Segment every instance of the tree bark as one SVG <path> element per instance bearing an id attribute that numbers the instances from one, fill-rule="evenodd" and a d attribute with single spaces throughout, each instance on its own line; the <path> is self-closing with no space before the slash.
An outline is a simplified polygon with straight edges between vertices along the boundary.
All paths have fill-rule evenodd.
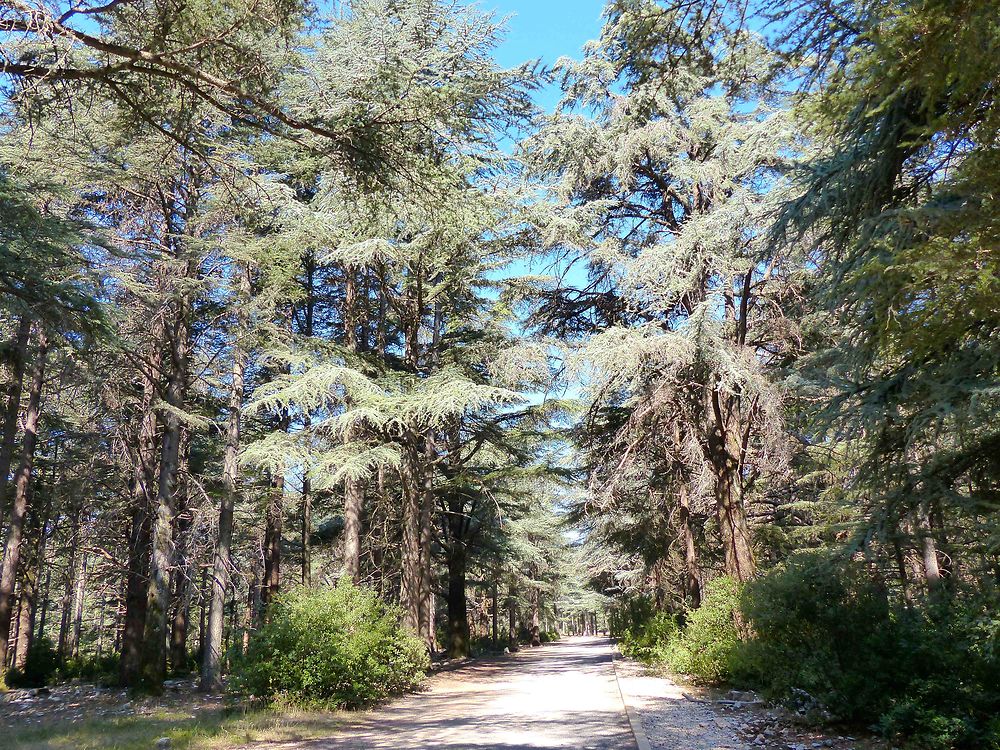
<path id="1" fill-rule="evenodd" d="M 539 620 L 539 599 L 540 595 L 538 589 L 533 587 L 531 591 L 531 646 L 536 647 L 541 645 Z"/>
<path id="2" fill-rule="evenodd" d="M 312 533 L 313 499 L 309 465 L 304 465 L 303 470 L 300 520 L 301 524 L 301 545 L 302 549 L 301 568 L 301 584 L 309 588 L 312 584 L 312 556 L 311 537 Z M 315 288 L 315 260 L 312 253 L 307 253 L 303 260 L 306 278 L 306 294 L 302 332 L 309 337 L 314 336 Z M 311 415 L 306 411 L 303 421 L 303 429 L 308 431 L 311 425 Z"/>
<path id="3" fill-rule="evenodd" d="M 448 646 L 448 656 L 454 658 L 468 656 L 470 651 L 470 631 L 468 617 L 468 608 L 466 592 L 467 586 L 467 560 L 465 547 L 462 540 L 451 535 L 447 558 L 448 574 L 448 593 L 447 602 L 449 639 Z"/>
<path id="4" fill-rule="evenodd" d="M 2 442 L 0 442 L 0 512 L 6 516 L 8 512 L 8 480 L 14 453 L 16 439 L 28 345 L 31 328 L 31 318 L 26 314 L 21 316 L 15 338 L 11 375 L 4 408 Z"/>
<path id="5" fill-rule="evenodd" d="M 495 574 L 492 587 L 492 596 L 491 633 L 493 646 L 497 647 L 499 643 L 499 628 L 498 624 L 499 614 L 499 600 L 498 596 L 499 590 L 498 576 Z"/>
<path id="6" fill-rule="evenodd" d="M 744 504 L 740 471 L 740 448 L 734 427 L 727 415 L 730 405 L 723 403 L 723 395 L 714 387 L 710 393 L 710 406 L 713 416 L 712 426 L 707 441 L 708 455 L 715 477 L 716 510 L 724 555 L 725 573 L 740 582 L 748 581 L 756 574 L 756 566 Z"/>
<path id="7" fill-rule="evenodd" d="M 38 538 L 31 558 L 24 567 L 21 590 L 20 621 L 18 627 L 19 636 L 13 665 L 22 671 L 27 661 L 27 657 L 33 643 L 36 617 L 40 595 L 40 572 L 45 566 L 45 558 L 49 505 L 48 501 L 37 523 Z"/>
<path id="8" fill-rule="evenodd" d="M 345 499 L 343 549 L 343 559 L 344 575 L 354 583 L 359 583 L 361 576 L 360 560 L 361 550 L 361 533 L 364 496 L 364 485 L 359 479 L 347 478 L 345 482 Z M 351 269 L 345 269 L 344 333 L 345 345 L 353 352 L 357 353 L 359 349 L 357 337 L 357 300 L 355 272 Z M 356 437 L 353 429 L 345 429 L 344 442 L 349 444 Z M 349 396 L 344 407 L 349 410 L 352 406 Z"/>
<path id="9" fill-rule="evenodd" d="M 192 588 L 191 573 L 191 553 L 189 538 L 191 523 L 191 512 L 187 476 L 190 445 L 190 433 L 185 428 L 182 432 L 181 463 L 176 504 L 178 509 L 175 526 L 175 538 L 174 597 L 174 609 L 171 625 L 169 644 L 170 667 L 175 672 L 182 671 L 187 663 L 187 646 Z"/>
<path id="10" fill-rule="evenodd" d="M 169 337 L 170 353 L 170 370 L 166 393 L 167 410 L 164 417 L 164 427 L 160 453 L 160 469 L 152 531 L 152 549 L 141 664 L 141 681 L 145 688 L 155 693 L 161 693 L 166 671 L 166 645 L 170 589 L 171 567 L 173 563 L 173 529 L 177 483 L 180 459 L 182 425 L 179 414 L 184 408 L 187 383 L 189 324 L 189 299 L 183 292 L 177 302 L 176 314 Z M 184 277 L 190 278 L 193 265 L 189 260 Z"/>
<path id="11" fill-rule="evenodd" d="M 929 592 L 936 593 L 940 588 L 942 581 L 942 576 L 937 554 L 937 546 L 931 526 L 930 517 L 926 507 L 922 506 L 918 512 L 917 532 L 919 536 L 921 559 L 925 581 Z"/>
<path id="12" fill-rule="evenodd" d="M 20 592 L 20 600 L 17 630 L 18 635 L 13 662 L 14 667 L 20 670 L 24 668 L 32 642 L 38 590 L 38 565 L 36 560 L 31 560 L 24 566 Z"/>
<path id="13" fill-rule="evenodd" d="M 260 591 L 260 610 L 258 614 L 258 622 L 263 622 L 266 617 L 269 606 L 280 590 L 281 580 L 280 568 L 281 562 L 281 542 L 284 507 L 284 475 L 276 474 L 271 477 L 265 512 L 264 555 L 264 571 Z"/>
<path id="14" fill-rule="evenodd" d="M 124 618 L 119 666 L 119 685 L 132 687 L 138 683 L 140 674 L 142 642 L 145 626 L 152 533 L 152 510 L 155 498 L 155 478 L 158 436 L 158 419 L 155 406 L 162 356 L 164 329 L 162 313 L 158 313 L 154 318 L 151 338 L 152 344 L 147 365 L 142 374 L 143 393 L 140 410 L 140 423 L 137 435 L 136 462 L 133 475 L 132 510 Z"/>
<path id="15" fill-rule="evenodd" d="M 221 663 L 226 601 L 228 588 L 235 502 L 239 492 L 239 474 L 238 457 L 241 441 L 241 418 L 244 393 L 244 376 L 246 357 L 241 341 L 246 323 L 241 304 L 249 292 L 249 269 L 240 268 L 239 294 L 236 307 L 237 315 L 232 346 L 232 364 L 223 470 L 223 493 L 220 508 L 217 540 L 213 565 L 212 590 L 208 616 L 206 640 L 202 658 L 200 690 L 214 692 L 221 689 Z"/>
<path id="16" fill-rule="evenodd" d="M 433 515 L 434 506 L 433 477 L 435 455 L 433 439 L 429 434 L 425 439 L 424 463 L 422 467 L 423 483 L 420 500 L 420 592 L 421 632 L 430 652 L 435 653 L 437 649 L 436 634 L 436 606 L 433 573 L 432 543 L 434 534 Z"/>
<path id="17" fill-rule="evenodd" d="M 412 431 L 408 431 L 404 441 L 403 465 L 400 473 L 403 503 L 402 514 L 403 534 L 401 556 L 401 573 L 400 604 L 403 610 L 403 625 L 415 634 L 421 634 L 421 585 L 422 581 L 421 560 L 421 509 L 422 492 L 418 480 L 420 465 L 417 437 Z"/>
<path id="18" fill-rule="evenodd" d="M 40 640 L 45 634 L 45 627 L 47 623 L 47 614 L 50 596 L 51 570 L 46 566 L 45 577 L 41 592 L 39 609 L 40 613 L 37 636 Z"/>
<path id="19" fill-rule="evenodd" d="M 82 629 L 82 622 L 85 600 L 86 584 L 89 560 L 85 550 L 81 550 L 74 575 L 72 603 L 72 624 L 66 650 L 74 658 L 79 657 L 80 640 Z"/>
<path id="20" fill-rule="evenodd" d="M 72 623 L 74 585 L 79 556 L 83 554 L 78 541 L 81 531 L 81 523 L 82 511 L 78 506 L 73 513 L 73 529 L 70 539 L 70 548 L 68 558 L 63 592 L 59 602 L 60 610 L 60 621 L 58 639 L 57 652 L 60 658 L 66 658 Z"/>
<path id="21" fill-rule="evenodd" d="M 513 589 L 508 592 L 507 606 L 508 614 L 508 647 L 511 652 L 515 652 L 519 650 L 516 616 L 517 615 L 515 593 Z"/>
<path id="22" fill-rule="evenodd" d="M 681 542 L 684 550 L 685 568 L 685 594 L 693 608 L 698 608 L 701 603 L 701 573 L 699 568 L 694 536 L 691 526 L 691 516 L 687 485 L 682 480 L 679 489 L 679 519 Z"/>
<path id="23" fill-rule="evenodd" d="M 42 326 L 37 325 L 37 347 L 29 393 L 29 399 L 25 415 L 24 428 L 20 465 L 14 479 L 14 496 L 0 570 L 0 683 L 6 669 L 16 573 L 18 568 L 25 520 L 28 508 L 28 491 L 32 476 L 40 413 L 40 404 L 44 381 L 45 366 L 48 344 L 46 333 Z"/>
<path id="24" fill-rule="evenodd" d="M 301 581 L 302 585 L 308 587 L 312 586 L 312 554 L 311 545 L 312 523 L 312 496 L 311 481 L 308 475 L 308 468 L 306 468 L 302 481 L 301 520 L 301 544 L 302 548 Z"/>
<path id="25" fill-rule="evenodd" d="M 265 525 L 263 541 L 263 561 L 264 565 L 260 591 L 260 608 L 257 614 L 257 624 L 265 622 L 270 604 L 280 591 L 281 583 L 281 542 L 283 530 L 284 511 L 285 467 L 271 474 L 265 509 Z M 287 433 L 291 425 L 290 413 L 283 408 L 278 411 L 276 430 Z M 288 309 L 284 323 L 290 336 L 293 329 L 294 309 Z M 285 374 L 290 371 L 287 364 L 284 369 Z"/>
<path id="26" fill-rule="evenodd" d="M 246 653 L 249 645 L 250 637 L 257 619 L 257 613 L 261 608 L 260 603 L 259 562 L 255 562 L 253 572 L 248 584 L 246 606 L 243 612 L 241 642 L 242 653 Z"/>
<path id="27" fill-rule="evenodd" d="M 345 483 L 345 520 L 343 549 L 344 559 L 344 574 L 354 583 L 358 583 L 361 578 L 361 567 L 360 563 L 361 553 L 361 531 L 364 502 L 364 485 L 357 480 L 347 479 Z"/>

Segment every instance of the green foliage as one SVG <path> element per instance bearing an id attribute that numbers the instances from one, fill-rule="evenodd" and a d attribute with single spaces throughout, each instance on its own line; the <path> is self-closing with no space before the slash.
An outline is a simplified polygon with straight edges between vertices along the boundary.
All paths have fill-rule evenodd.
<path id="1" fill-rule="evenodd" d="M 112 682 L 117 679 L 119 663 L 119 656 L 115 653 L 109 653 L 101 656 L 93 655 L 83 655 L 65 660 L 59 667 L 58 675 L 59 679 L 79 679 L 89 682 Z"/>
<path id="2" fill-rule="evenodd" d="M 428 666 L 428 659 L 423 642 L 400 627 L 401 614 L 396 607 L 387 604 L 373 591 L 343 581 L 332 589 L 298 589 L 281 596 L 269 611 L 270 619 L 251 639 L 246 655 L 237 661 L 234 672 L 234 687 L 239 691 L 265 699 L 281 698 L 296 704 L 312 704 L 354 708 L 372 704 L 388 697 L 414 688 L 420 683 Z"/>
<path id="3" fill-rule="evenodd" d="M 674 670 L 691 675 L 700 681 L 713 683 L 726 680 L 732 672 L 740 645 L 739 628 L 739 606 L 740 586 L 732 578 L 720 577 L 708 582 L 704 588 L 702 605 L 688 614 L 686 625 L 669 656 L 669 664 Z"/>
<path id="4" fill-rule="evenodd" d="M 504 648 L 507 646 L 506 633 L 501 633 L 498 640 L 495 644 L 491 636 L 479 636 L 471 638 L 469 651 L 470 655 L 474 657 L 489 654 L 497 654 L 502 653 Z M 439 639 L 439 643 L 444 641 Z"/>
<path id="5" fill-rule="evenodd" d="M 677 616 L 666 612 L 657 612 L 643 622 L 635 623 L 621 634 L 619 645 L 623 653 L 633 658 L 648 662 L 662 662 L 680 636 L 680 628 Z"/>
<path id="6" fill-rule="evenodd" d="M 61 659 L 53 643 L 46 637 L 34 641 L 30 649 L 23 669 L 11 669 L 6 676 L 6 682 L 12 688 L 28 688 L 39 687 L 70 679 L 78 679 L 88 682 L 110 682 L 117 678 L 119 659 L 118 654 L 110 653 L 99 656 L 91 654 L 82 654 L 76 658 Z"/>
<path id="7" fill-rule="evenodd" d="M 837 719 L 878 725 L 886 736 L 913 739 L 919 746 L 931 748 L 1000 748 L 1000 653 L 997 649 L 998 621 L 995 608 L 982 598 L 957 595 L 950 601 L 915 608 L 895 604 L 867 566 L 853 561 L 831 560 L 819 554 L 799 554 L 767 576 L 747 585 L 740 603 L 753 635 L 739 650 L 733 666 L 733 680 L 755 686 L 774 698 L 790 698 L 795 690 L 805 690 Z"/>
<path id="8" fill-rule="evenodd" d="M 51 682 L 56 674 L 60 665 L 60 661 L 56 650 L 52 642 L 47 638 L 41 638 L 35 640 L 29 650 L 23 670 L 11 669 L 4 678 L 10 688 L 24 688 L 41 687 Z"/>
<path id="9" fill-rule="evenodd" d="M 648 600 L 638 600 L 632 604 L 625 616 L 629 621 L 624 629 L 618 630 L 621 651 L 629 656 L 650 663 L 662 664 L 672 670 L 690 675 L 701 682 L 714 683 L 728 680 L 739 652 L 738 607 L 740 589 L 737 583 L 728 577 L 720 577 L 707 583 L 704 590 L 704 598 L 700 607 L 689 612 L 685 618 L 669 612 L 654 612 Z"/>
<path id="10" fill-rule="evenodd" d="M 773 697 L 789 697 L 793 688 L 807 691 L 841 719 L 873 720 L 878 714 L 867 713 L 875 708 L 896 674 L 893 646 L 898 638 L 886 594 L 860 563 L 828 559 L 818 554 L 799 554 L 768 575 L 747 585 L 741 607 L 755 636 L 744 647 L 740 666 L 744 676 Z"/>
<path id="11" fill-rule="evenodd" d="M 980 596 L 959 596 L 949 602 L 941 602 L 927 608 L 901 612 L 898 617 L 898 641 L 893 644 L 892 667 L 899 676 L 899 690 L 886 696 L 878 725 L 887 737 L 912 737 L 922 746 L 936 750 L 952 748 L 1000 748 L 1000 656 L 1000 625 L 996 604 Z"/>

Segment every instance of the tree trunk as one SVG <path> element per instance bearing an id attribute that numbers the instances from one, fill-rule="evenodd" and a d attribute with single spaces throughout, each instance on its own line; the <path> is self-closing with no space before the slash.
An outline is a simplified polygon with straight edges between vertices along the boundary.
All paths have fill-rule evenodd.
<path id="1" fill-rule="evenodd" d="M 237 299 L 237 319 L 232 347 L 232 366 L 223 468 L 223 493 L 220 508 L 217 540 L 213 565 L 212 590 L 208 618 L 206 640 L 202 658 L 200 690 L 214 692 L 221 689 L 221 663 L 226 599 L 229 586 L 229 575 L 235 503 L 239 492 L 239 472 L 238 457 L 241 441 L 241 416 L 244 393 L 244 376 L 246 357 L 240 338 L 243 334 L 246 323 L 241 304 L 249 292 L 249 269 L 240 268 L 240 293 Z"/>
<path id="2" fill-rule="evenodd" d="M 698 562 L 694 536 L 691 526 L 691 517 L 687 485 L 682 480 L 679 489 L 679 509 L 680 541 L 684 549 L 685 569 L 685 595 L 693 608 L 699 607 L 701 603 L 701 575 Z"/>
<path id="3" fill-rule="evenodd" d="M 348 478 L 345 481 L 345 498 L 343 550 L 344 575 L 354 583 L 359 583 L 361 575 L 360 562 L 361 547 L 360 540 L 364 499 L 364 485 L 360 480 Z M 357 299 L 355 273 L 348 268 L 345 273 L 344 330 L 345 345 L 352 351 L 356 353 L 359 349 L 357 337 Z M 353 430 L 349 428 L 344 433 L 344 443 L 350 443 L 356 437 Z M 349 397 L 344 407 L 349 410 L 352 404 Z"/>
<path id="4" fill-rule="evenodd" d="M 188 576 L 189 570 L 179 573 L 175 596 L 176 601 L 174 614 L 171 624 L 170 647 L 170 667 L 176 674 L 184 671 L 188 663 L 187 642 L 190 618 L 190 610 L 192 586 Z"/>
<path id="5" fill-rule="evenodd" d="M 257 614 L 257 623 L 263 623 L 267 618 L 267 613 L 271 603 L 281 590 L 281 544 L 284 515 L 284 491 L 285 485 L 284 468 L 271 474 L 269 492 L 267 497 L 265 511 L 265 527 L 263 541 L 263 558 L 264 566 L 260 592 L 260 608 Z M 291 425 L 290 415 L 287 409 L 282 409 L 278 412 L 276 431 L 287 433 Z M 294 310 L 289 309 L 285 323 L 290 336 L 293 329 Z M 285 365 L 284 372 L 290 372 L 289 368 Z"/>
<path id="6" fill-rule="evenodd" d="M 18 639 L 14 659 L 14 666 L 23 670 L 34 639 L 35 624 L 40 592 L 40 572 L 45 566 L 48 518 L 51 506 L 51 500 L 49 497 L 35 520 L 37 539 L 29 559 L 25 560 L 22 577 L 18 629 Z"/>
<path id="7" fill-rule="evenodd" d="M 16 573 L 18 568 L 25 520 L 28 508 L 28 491 L 32 476 L 41 402 L 48 342 L 44 329 L 39 325 L 36 330 L 38 343 L 29 393 L 29 401 L 25 415 L 24 428 L 20 465 L 14 479 L 14 496 L 0 570 L 0 683 L 6 669 Z"/>
<path id="8" fill-rule="evenodd" d="M 206 641 L 207 625 L 207 618 L 210 594 L 208 580 L 207 566 L 201 566 L 200 573 L 200 580 L 198 590 L 198 600 L 199 616 L 197 656 L 199 665 L 204 661 Z"/>
<path id="9" fill-rule="evenodd" d="M 364 486 L 360 481 L 349 479 L 345 481 L 345 493 L 344 562 L 344 575 L 357 584 L 361 578 L 361 568 L 360 564 L 361 548 L 360 540 L 364 502 Z"/>
<path id="10" fill-rule="evenodd" d="M 38 589 L 38 565 L 37 560 L 30 560 L 24 568 L 21 585 L 19 613 L 17 629 L 18 636 L 13 663 L 17 669 L 23 670 L 32 644 Z"/>
<path id="11" fill-rule="evenodd" d="M 400 604 L 403 610 L 403 625 L 415 634 L 421 633 L 421 585 L 422 581 L 421 558 L 421 525 L 422 489 L 419 485 L 418 480 L 420 467 L 417 437 L 412 431 L 408 431 L 405 439 L 403 465 L 400 473 L 403 503 L 402 514 L 403 533 L 401 555 Z"/>
<path id="12" fill-rule="evenodd" d="M 498 581 L 495 576 L 493 583 L 492 590 L 492 607 L 491 626 L 492 630 L 491 635 L 494 648 L 498 647 L 499 641 L 499 635 L 498 622 L 499 616 Z"/>
<path id="13" fill-rule="evenodd" d="M 79 657 L 80 640 L 82 629 L 82 622 L 85 600 L 86 582 L 88 570 L 88 556 L 85 550 L 81 550 L 74 575 L 72 603 L 73 601 L 72 625 L 69 640 L 66 648 L 68 653 L 74 658 Z"/>
<path id="14" fill-rule="evenodd" d="M 432 543 L 434 534 L 433 517 L 434 505 L 433 478 L 435 454 L 433 437 L 429 436 L 425 438 L 424 464 L 422 468 L 423 476 L 423 486 L 421 494 L 420 521 L 420 588 L 421 598 L 420 605 L 422 621 L 422 634 L 430 652 L 435 653 L 437 649 L 436 634 L 436 608 L 433 571 Z"/>
<path id="15" fill-rule="evenodd" d="M 264 556 L 264 571 L 260 591 L 260 609 L 257 620 L 262 623 L 267 615 L 267 611 L 273 599 L 280 591 L 281 540 L 284 508 L 284 476 L 276 473 L 271 478 L 265 513 Z"/>
<path id="16" fill-rule="evenodd" d="M 132 687 L 138 683 L 140 674 L 142 642 L 144 634 L 148 591 L 152 533 L 152 509 L 154 504 L 158 417 L 154 407 L 162 358 L 163 334 L 163 315 L 158 313 L 153 321 L 152 342 L 148 364 L 142 379 L 143 392 L 137 441 L 136 462 L 133 475 L 132 510 L 124 618 L 119 666 L 119 685 Z"/>
<path id="17" fill-rule="evenodd" d="M 447 557 L 448 573 L 448 593 L 447 602 L 449 639 L 448 648 L 448 657 L 457 658 L 468 656 L 470 651 L 470 632 L 466 594 L 467 582 L 466 578 L 467 564 L 466 551 L 463 541 L 452 535 Z"/>
<path id="18" fill-rule="evenodd" d="M 924 577 L 929 592 L 936 593 L 940 588 L 942 577 L 937 554 L 937 546 L 931 526 L 929 514 L 925 506 L 921 506 L 918 512 L 917 532 L 919 536 L 921 557 Z"/>
<path id="19" fill-rule="evenodd" d="M 63 592 L 59 602 L 60 612 L 60 621 L 57 651 L 60 658 L 66 658 L 72 622 L 74 582 L 79 558 L 82 553 L 77 542 L 80 532 L 82 511 L 78 508 L 74 511 L 73 524 L 73 530 L 70 541 L 71 545 L 68 558 Z"/>
<path id="20" fill-rule="evenodd" d="M 242 653 L 246 653 L 248 648 L 250 639 L 254 624 L 257 620 L 257 613 L 261 608 L 260 602 L 259 563 L 255 563 L 253 572 L 248 585 L 246 605 L 243 613 L 242 628 L 242 640 L 241 645 Z"/>
<path id="21" fill-rule="evenodd" d="M 11 374 L 3 414 L 3 432 L 0 441 L 0 513 L 6 515 L 8 511 L 8 479 L 13 458 L 17 433 L 21 399 L 28 344 L 31 328 L 31 318 L 22 314 L 15 337 Z"/>
<path id="22" fill-rule="evenodd" d="M 519 650 L 516 616 L 516 605 L 515 592 L 512 590 L 508 592 L 507 608 L 508 612 L 508 647 L 511 652 L 515 652 Z"/>
<path id="23" fill-rule="evenodd" d="M 301 521 L 301 541 L 302 551 L 301 582 L 303 586 L 310 587 L 312 583 L 312 553 L 311 548 L 312 520 L 312 498 L 311 481 L 307 473 L 303 475 L 302 486 Z"/>
<path id="24" fill-rule="evenodd" d="M 189 543 L 189 538 L 191 523 L 191 512 L 188 493 L 187 470 L 190 436 L 188 430 L 182 430 L 182 466 L 179 472 L 177 499 L 178 510 L 175 527 L 175 538 L 174 609 L 171 625 L 169 648 L 170 667 L 175 672 L 183 671 L 187 663 L 187 638 L 188 634 L 192 588 L 191 573 L 192 568 L 190 558 L 193 553 Z"/>
<path id="25" fill-rule="evenodd" d="M 532 588 L 531 593 L 531 646 L 536 647 L 541 645 L 539 620 L 539 592 L 537 588 Z"/>
<path id="26" fill-rule="evenodd" d="M 905 556 L 898 536 L 894 536 L 892 541 L 897 572 L 897 578 L 904 601 L 908 606 L 912 604 L 908 577 L 906 567 Z"/>
<path id="27" fill-rule="evenodd" d="M 725 573 L 740 582 L 748 581 L 755 575 L 756 567 L 742 493 L 742 483 L 740 472 L 738 439 L 724 412 L 729 409 L 721 403 L 723 398 L 716 388 L 710 393 L 710 406 L 714 416 L 713 425 L 707 441 L 708 455 L 715 477 L 716 510 L 724 554 Z"/>
<path id="28" fill-rule="evenodd" d="M 155 515 L 152 528 L 152 549 L 141 664 L 141 680 L 145 688 L 155 693 L 161 693 L 166 671 L 166 645 L 170 589 L 171 567 L 174 559 L 173 530 L 177 483 L 180 459 L 182 424 L 178 413 L 184 409 L 187 380 L 189 321 L 189 300 L 183 293 L 177 304 L 176 316 L 170 336 L 170 371 L 165 400 L 169 408 L 164 417 L 164 426 L 160 455 L 160 469 L 157 490 Z M 189 279 L 192 265 L 189 261 L 184 276 Z"/>

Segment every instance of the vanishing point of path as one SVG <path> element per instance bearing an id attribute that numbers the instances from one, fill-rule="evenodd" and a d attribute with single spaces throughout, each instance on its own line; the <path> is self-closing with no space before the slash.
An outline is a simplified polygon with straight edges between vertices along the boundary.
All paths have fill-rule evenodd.
<path id="1" fill-rule="evenodd" d="M 431 679 L 428 689 L 351 720 L 337 735 L 325 739 L 268 746 L 273 750 L 504 750 L 571 748 L 575 750 L 635 750 L 635 744 L 616 680 L 612 660 L 612 642 L 599 638 L 575 638 L 534 649 L 525 649 L 512 657 L 483 662 Z"/>

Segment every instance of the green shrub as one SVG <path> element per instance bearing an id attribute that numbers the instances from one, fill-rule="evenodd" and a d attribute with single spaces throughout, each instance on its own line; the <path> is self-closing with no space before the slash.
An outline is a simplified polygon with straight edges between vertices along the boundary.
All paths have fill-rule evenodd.
<path id="1" fill-rule="evenodd" d="M 34 641 L 29 649 L 25 665 L 23 670 L 11 669 L 6 676 L 6 682 L 10 687 L 19 688 L 28 688 L 41 687 L 52 682 L 56 675 L 60 662 L 56 649 L 51 641 L 47 638 L 41 638 Z"/>
<path id="2" fill-rule="evenodd" d="M 100 656 L 88 654 L 82 654 L 78 657 L 66 659 L 58 668 L 58 679 L 78 679 L 88 682 L 113 682 L 117 681 L 119 663 L 119 654 L 112 653 Z"/>
<path id="3" fill-rule="evenodd" d="M 886 737 L 909 740 L 917 746 L 937 750 L 959 748 L 1000 750 L 1000 631 L 994 603 L 956 591 L 942 601 L 911 606 L 891 599 L 878 579 L 873 580 L 866 565 L 846 560 L 833 560 L 818 554 L 801 554 L 745 588 L 741 606 L 753 636 L 737 650 L 733 678 L 778 699 L 789 698 L 794 690 L 805 690 L 837 719 L 878 726 Z"/>
<path id="4" fill-rule="evenodd" d="M 816 553 L 799 553 L 763 577 L 741 587 L 727 577 L 707 583 L 701 608 L 687 612 L 684 622 L 675 615 L 655 612 L 649 599 L 634 599 L 619 606 L 610 618 L 624 654 L 711 682 L 727 681 L 760 690 L 769 698 L 788 701 L 817 715 L 875 727 L 897 743 L 928 750 L 1000 750 L 1000 624 L 996 596 L 965 591 L 956 583 L 936 598 L 911 604 L 893 599 L 880 578 L 873 578 L 869 565 Z"/>
<path id="5" fill-rule="evenodd" d="M 730 676 L 738 656 L 740 641 L 738 624 L 740 587 L 732 578 L 720 577 L 708 582 L 704 588 L 701 606 L 689 612 L 683 631 L 669 645 L 663 656 L 670 669 L 690 675 L 703 682 L 715 683 L 727 680 Z"/>
<path id="6" fill-rule="evenodd" d="M 885 694 L 898 691 L 900 675 L 896 645 L 900 636 L 885 592 L 860 564 L 809 553 L 797 555 L 764 577 L 750 583 L 745 590 L 741 607 L 754 635 L 741 652 L 740 672 L 775 699 L 789 697 L 793 688 L 806 691 L 839 719 L 870 722 L 878 718 Z"/>
<path id="7" fill-rule="evenodd" d="M 688 612 L 686 618 L 674 613 L 653 611 L 651 603 L 646 600 L 633 601 L 617 613 L 614 625 L 619 638 L 619 647 L 625 655 L 650 663 L 661 663 L 674 671 L 686 673 L 703 682 L 713 683 L 727 680 L 737 657 L 739 642 L 737 623 L 738 617 L 739 587 L 732 579 L 721 577 L 708 582 L 704 588 L 702 606 Z"/>
<path id="8" fill-rule="evenodd" d="M 470 652 L 472 656 L 478 656 L 488 654 L 499 654 L 503 652 L 504 648 L 508 646 L 507 635 L 506 630 L 498 634 L 498 641 L 494 643 L 491 635 L 473 637 L 470 642 Z"/>
<path id="9" fill-rule="evenodd" d="M 251 637 L 247 653 L 236 661 L 233 683 L 236 690 L 264 699 L 281 698 L 290 702 L 352 708 L 368 705 L 416 687 L 423 678 L 428 666 L 428 659 L 423 642 L 402 628 L 400 610 L 382 601 L 375 592 L 343 581 L 336 588 L 316 590 L 298 589 L 278 598 L 269 612 L 269 621 Z"/>
<path id="10" fill-rule="evenodd" d="M 900 611 L 898 619 L 899 642 L 895 644 L 894 665 L 903 682 L 896 691 L 887 696 L 884 710 L 877 723 L 887 737 L 915 739 L 920 746 L 937 750 L 956 748 L 1000 750 L 1000 643 L 1000 624 L 996 604 L 983 597 L 956 592 L 953 598 L 923 608 Z"/>
<path id="11" fill-rule="evenodd" d="M 657 612 L 649 615 L 645 621 L 634 623 L 622 632 L 619 643 L 622 653 L 630 657 L 649 663 L 656 663 L 664 661 L 680 635 L 679 619 L 677 615 L 669 612 Z"/>

